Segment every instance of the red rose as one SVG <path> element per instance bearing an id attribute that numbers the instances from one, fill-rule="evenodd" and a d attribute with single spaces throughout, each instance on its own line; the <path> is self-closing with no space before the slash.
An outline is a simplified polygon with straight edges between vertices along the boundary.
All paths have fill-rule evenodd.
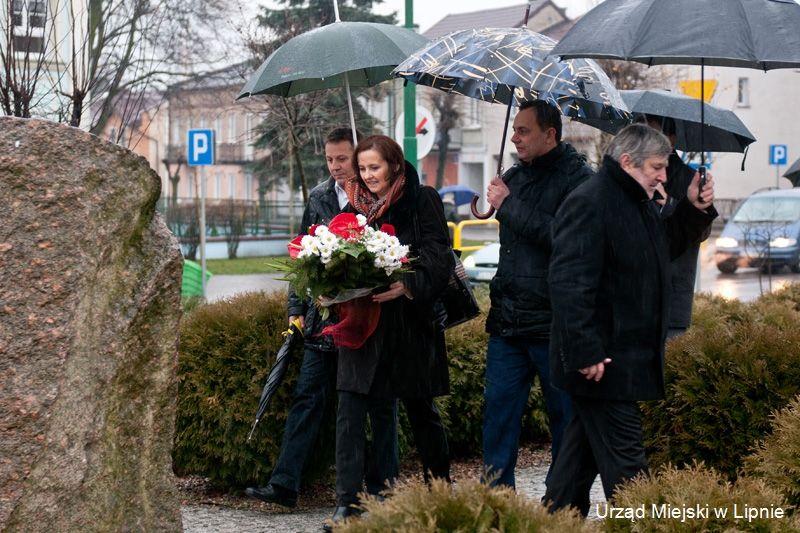
<path id="1" fill-rule="evenodd" d="M 288 243 L 287 247 L 290 258 L 296 259 L 299 253 L 302 249 L 301 242 L 303 235 L 299 235 Z"/>
<path id="2" fill-rule="evenodd" d="M 315 236 L 316 236 L 316 231 L 319 226 L 319 224 L 315 224 L 311 226 L 310 226 L 308 231 L 308 235 Z"/>
<path id="3" fill-rule="evenodd" d="M 395 236 L 396 232 L 395 227 L 391 224 L 384 224 L 380 227 L 380 231 L 385 233 L 391 236 Z"/>
<path id="4" fill-rule="evenodd" d="M 356 238 L 363 233 L 363 229 L 359 225 L 355 214 L 349 213 L 342 213 L 335 216 L 331 221 L 328 227 L 330 232 L 341 238 L 349 240 Z"/>

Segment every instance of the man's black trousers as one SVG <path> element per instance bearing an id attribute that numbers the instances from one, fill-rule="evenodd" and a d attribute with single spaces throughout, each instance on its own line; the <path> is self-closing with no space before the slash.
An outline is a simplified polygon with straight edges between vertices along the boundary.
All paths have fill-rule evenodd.
<path id="1" fill-rule="evenodd" d="M 572 395 L 573 415 L 565 431 L 562 443 L 543 500 L 552 511 L 571 506 L 576 507 L 585 517 L 588 513 L 590 504 L 590 491 L 597 474 L 601 477 L 606 498 L 611 498 L 617 485 L 647 469 L 641 426 L 641 413 L 637 402 L 588 398 Z"/>

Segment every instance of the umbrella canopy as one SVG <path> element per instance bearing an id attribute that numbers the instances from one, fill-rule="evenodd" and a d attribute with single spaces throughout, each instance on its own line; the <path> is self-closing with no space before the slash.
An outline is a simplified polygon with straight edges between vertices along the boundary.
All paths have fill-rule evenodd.
<path id="1" fill-rule="evenodd" d="M 697 100 L 681 94 L 663 90 L 631 90 L 619 92 L 632 114 L 641 116 L 648 115 L 663 119 L 668 118 L 675 120 L 676 148 L 682 151 L 699 151 L 702 124 Z M 705 150 L 713 152 L 743 152 L 745 148 L 756 140 L 752 134 L 733 111 L 727 110 L 707 104 L 705 110 Z M 629 122 L 585 119 L 577 120 L 612 134 L 618 133 Z"/>
<path id="2" fill-rule="evenodd" d="M 800 182 L 800 159 L 798 159 L 790 166 L 786 173 L 783 174 L 783 177 L 787 178 L 792 183 L 794 187 L 797 187 Z"/>
<path id="3" fill-rule="evenodd" d="M 439 189 L 439 194 L 443 199 L 446 194 L 452 194 L 456 206 L 460 206 L 471 202 L 472 198 L 478 193 L 467 186 L 461 185 L 452 185 L 454 186 L 449 186 Z"/>
<path id="4" fill-rule="evenodd" d="M 755 68 L 764 70 L 797 67 L 800 63 L 800 6 L 793 0 L 606 0 L 580 18 L 554 49 L 553 53 L 563 58 L 587 57 L 632 60 L 652 65 L 667 64 L 688 64 Z"/>
<path id="5" fill-rule="evenodd" d="M 374 85 L 390 78 L 393 69 L 416 50 L 427 44 L 428 40 L 411 30 L 386 24 L 361 22 L 338 22 L 309 31 L 293 38 L 272 53 L 245 84 L 237 98 L 261 94 L 270 94 L 288 97 L 312 91 L 346 86 L 365 87 Z"/>
<path id="6" fill-rule="evenodd" d="M 290 359 L 290 355 L 295 343 L 302 341 L 303 335 L 299 320 L 295 320 L 291 324 L 287 332 L 284 333 L 286 340 L 276 354 L 275 362 L 269 373 L 266 383 L 262 391 L 254 423 L 248 436 L 248 440 L 250 440 L 272 397 L 282 382 L 288 367 Z"/>
<path id="7" fill-rule="evenodd" d="M 701 66 L 701 97 L 700 101 L 701 123 L 704 123 L 704 67 L 708 65 L 767 69 L 800 67 L 800 6 L 793 0 L 607 0 L 587 13 L 575 24 L 554 49 L 553 53 L 563 58 L 589 57 L 638 61 L 649 65 L 668 64 L 692 64 Z M 701 187 L 705 180 L 705 129 L 701 127 Z"/>
<path id="8" fill-rule="evenodd" d="M 627 117 L 625 105 L 614 86 L 605 73 L 594 61 L 582 59 L 562 61 L 550 54 L 556 44 L 554 40 L 525 28 L 484 28 L 458 31 L 440 38 L 416 52 L 398 66 L 394 72 L 396 76 L 424 85 L 486 101 L 508 104 L 534 99 L 546 100 L 560 109 L 564 115 L 573 117 L 610 119 Z"/>

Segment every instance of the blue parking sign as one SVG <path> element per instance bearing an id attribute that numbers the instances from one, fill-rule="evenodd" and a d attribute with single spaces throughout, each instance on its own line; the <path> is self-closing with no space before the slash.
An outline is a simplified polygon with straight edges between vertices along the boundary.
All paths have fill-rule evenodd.
<path id="1" fill-rule="evenodd" d="M 213 165 L 215 161 L 214 131 L 211 129 L 189 129 L 187 139 L 187 162 L 189 166 L 198 166 Z"/>
<path id="2" fill-rule="evenodd" d="M 770 155 L 770 165 L 786 165 L 788 161 L 788 156 L 787 145 L 770 145 L 769 151 Z"/>

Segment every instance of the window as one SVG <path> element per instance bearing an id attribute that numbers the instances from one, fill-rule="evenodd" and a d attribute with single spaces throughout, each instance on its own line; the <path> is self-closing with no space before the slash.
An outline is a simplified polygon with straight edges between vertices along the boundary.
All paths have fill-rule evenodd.
<path id="1" fill-rule="evenodd" d="M 237 118 L 235 113 L 231 113 L 229 116 L 228 125 L 228 143 L 235 143 L 237 138 L 237 134 L 236 130 L 237 124 Z"/>
<path id="2" fill-rule="evenodd" d="M 215 178 L 215 198 L 221 198 L 221 194 L 222 174 L 220 173 L 216 173 Z"/>
<path id="3" fill-rule="evenodd" d="M 172 144 L 179 145 L 183 143 L 184 139 L 181 128 L 181 119 L 176 117 L 173 121 L 172 130 Z"/>
<path id="4" fill-rule="evenodd" d="M 749 96 L 749 78 L 743 77 L 738 78 L 737 105 L 739 107 L 750 107 Z"/>
<path id="5" fill-rule="evenodd" d="M 245 176 L 245 200 L 252 200 L 253 184 L 253 177 L 250 173 Z"/>
<path id="6" fill-rule="evenodd" d="M 214 134 L 215 138 L 217 138 L 221 137 L 222 129 L 222 122 L 221 117 L 217 116 L 214 121 Z"/>
<path id="7" fill-rule="evenodd" d="M 192 174 L 188 176 L 188 191 L 189 189 L 188 196 L 192 199 L 195 195 L 195 184 L 196 174 Z"/>
<path id="8" fill-rule="evenodd" d="M 476 126 L 480 124 L 481 116 L 480 100 L 469 98 L 469 125 Z"/>
<path id="9" fill-rule="evenodd" d="M 234 174 L 230 174 L 229 177 L 229 198 L 233 199 L 235 196 L 235 191 L 236 175 Z"/>
<path id="10" fill-rule="evenodd" d="M 14 29 L 12 46 L 16 52 L 24 54 L 40 54 L 44 52 L 44 31 L 46 15 L 46 0 L 11 0 L 11 18 Z"/>

